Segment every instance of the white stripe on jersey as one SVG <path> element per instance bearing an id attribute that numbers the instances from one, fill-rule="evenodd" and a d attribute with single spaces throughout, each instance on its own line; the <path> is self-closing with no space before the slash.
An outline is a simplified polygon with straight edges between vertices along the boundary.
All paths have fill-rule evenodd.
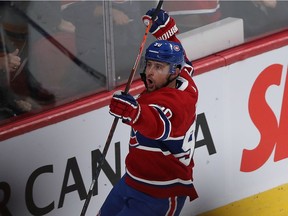
<path id="1" fill-rule="evenodd" d="M 186 185 L 190 185 L 194 183 L 192 181 L 191 179 L 189 180 L 185 180 L 177 178 L 172 180 L 164 181 L 155 181 L 155 180 L 153 181 L 140 178 L 135 176 L 130 173 L 128 169 L 126 169 L 126 173 L 127 172 L 129 176 L 138 181 L 143 182 L 149 184 L 162 186 L 160 185 L 168 185 L 172 184 L 179 183 Z"/>
<path id="2" fill-rule="evenodd" d="M 147 151 L 157 152 L 161 152 L 162 153 L 166 156 L 172 154 L 168 151 L 162 151 L 161 149 L 157 148 L 149 147 L 141 145 L 140 145 L 135 148 Z"/>

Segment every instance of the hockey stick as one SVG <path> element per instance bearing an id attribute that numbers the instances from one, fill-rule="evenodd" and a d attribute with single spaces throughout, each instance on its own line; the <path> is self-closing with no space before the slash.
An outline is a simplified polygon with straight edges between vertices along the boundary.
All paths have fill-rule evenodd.
<path id="1" fill-rule="evenodd" d="M 22 17 L 45 38 L 52 44 L 56 47 L 65 55 L 71 60 L 78 66 L 86 72 L 98 80 L 102 83 L 106 83 L 106 76 L 101 73 L 88 65 L 82 61 L 72 53 L 60 43 L 51 35 L 35 22 L 27 15 L 21 10 L 18 8 L 12 3 L 10 6 Z"/>
<path id="2" fill-rule="evenodd" d="M 101 169 L 103 165 L 112 139 L 117 125 L 119 120 L 119 118 L 115 117 L 109 132 L 103 151 L 93 179 L 91 184 L 85 201 L 81 212 L 80 216 L 85 216 L 88 206 L 92 196 L 95 183 L 99 176 Z M 151 20 L 146 28 L 139 50 L 138 54 L 126 85 L 124 92 L 126 94 L 129 92 L 135 73 L 139 64 L 140 59 L 147 39 L 148 34 L 153 22 L 155 19 L 162 6 L 164 0 L 160 0 L 151 19 Z"/>

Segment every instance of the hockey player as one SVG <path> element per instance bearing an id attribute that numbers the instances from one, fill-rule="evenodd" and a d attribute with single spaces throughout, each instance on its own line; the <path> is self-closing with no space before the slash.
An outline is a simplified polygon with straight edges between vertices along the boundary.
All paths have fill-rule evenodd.
<path id="1" fill-rule="evenodd" d="M 168 40 L 157 40 L 147 48 L 145 56 L 146 64 L 142 76 L 146 88 L 136 99 L 129 94 L 118 92 L 113 95 L 110 106 L 110 114 L 117 117 L 121 118 L 124 123 L 130 125 L 132 128 L 129 146 L 129 152 L 126 158 L 126 172 L 119 182 L 115 185 L 106 199 L 98 214 L 102 216 L 154 216 L 179 215 L 187 196 L 192 201 L 198 197 L 193 184 L 193 156 L 195 140 L 194 136 L 196 115 L 196 105 L 198 97 L 198 90 L 192 78 L 193 69 L 190 65 L 185 63 L 185 53 L 175 34 L 177 29 L 174 19 L 161 9 L 150 31 L 157 38 L 164 37 Z M 149 19 L 154 10 L 150 10 L 143 18 L 145 24 L 145 19 Z"/>

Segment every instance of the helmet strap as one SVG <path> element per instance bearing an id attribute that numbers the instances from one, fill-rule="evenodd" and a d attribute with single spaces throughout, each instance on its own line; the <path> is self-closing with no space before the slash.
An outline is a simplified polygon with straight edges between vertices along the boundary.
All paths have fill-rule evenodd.
<path id="1" fill-rule="evenodd" d="M 171 79 L 170 79 L 173 74 L 169 74 L 169 75 L 166 82 L 162 87 L 166 87 L 172 82 L 177 79 L 177 78 L 179 75 L 179 74 L 173 78 Z"/>
<path id="2" fill-rule="evenodd" d="M 144 83 L 146 90 L 147 88 L 146 75 L 145 70 L 146 72 L 146 67 L 145 65 L 143 72 L 141 73 L 140 74 L 141 79 Z"/>
<path id="3" fill-rule="evenodd" d="M 171 79 L 170 79 L 173 74 L 169 74 L 169 75 L 166 82 L 163 86 L 164 87 L 168 86 L 168 85 L 176 79 L 177 79 L 180 73 L 178 75 Z M 170 67 L 175 67 L 174 70 L 175 73 L 177 68 L 180 70 L 181 69 L 181 65 L 175 65 Z"/>

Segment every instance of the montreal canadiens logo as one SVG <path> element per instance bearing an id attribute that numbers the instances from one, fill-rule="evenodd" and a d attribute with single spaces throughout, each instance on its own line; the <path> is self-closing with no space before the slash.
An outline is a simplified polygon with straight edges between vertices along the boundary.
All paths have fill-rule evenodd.
<path id="1" fill-rule="evenodd" d="M 180 47 L 178 45 L 174 45 L 173 48 L 174 50 L 178 52 L 179 50 L 180 52 Z"/>

